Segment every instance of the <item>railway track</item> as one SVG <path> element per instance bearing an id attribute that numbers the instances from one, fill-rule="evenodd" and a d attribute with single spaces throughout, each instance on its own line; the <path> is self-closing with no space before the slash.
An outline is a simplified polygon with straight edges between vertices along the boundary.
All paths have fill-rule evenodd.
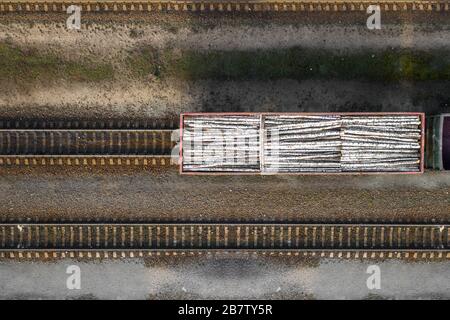
<path id="1" fill-rule="evenodd" d="M 375 1 L 362 1 L 358 0 L 336 1 L 292 0 L 294 1 L 264 1 L 240 0 L 220 1 L 208 0 L 204 1 L 200 0 L 184 1 L 138 1 L 134 0 L 104 1 L 78 0 L 74 1 L 58 0 L 44 0 L 28 1 L 14 0 L 12 1 L 0 1 L 0 12 L 6 13 L 11 12 L 25 13 L 30 12 L 66 12 L 68 6 L 73 4 L 81 6 L 82 11 L 95 13 L 104 12 L 212 12 L 275 12 L 328 11 L 334 12 L 339 11 L 365 11 L 368 6 L 376 4 L 380 5 L 383 11 L 415 11 L 419 12 L 442 11 L 449 11 L 450 1 L 423 1 L 403 0 L 393 1 L 389 0 Z"/>
<path id="2" fill-rule="evenodd" d="M 34 251 L 38 250 L 51 251 L 106 251 L 135 250 L 142 251 L 201 250 L 273 250 L 340 251 L 345 250 L 359 251 L 370 250 L 391 252 L 404 251 L 435 251 L 448 252 L 450 248 L 450 225 L 423 225 L 325 224 L 132 224 L 19 224 L 0 224 L 0 251 Z"/>
<path id="3" fill-rule="evenodd" d="M 48 122 L 42 121 L 6 121 L 0 121 L 0 165 L 123 165 L 168 165 L 172 163 L 170 155 L 175 143 L 172 138 L 174 123 L 159 124 L 164 129 L 155 129 L 156 123 L 148 122 L 117 121 L 107 122 L 71 121 L 67 122 L 59 121 Z"/>
<path id="4" fill-rule="evenodd" d="M 77 155 L 108 155 L 112 156 L 123 155 L 160 155 L 169 154 L 174 144 L 171 140 L 172 130 L 110 130 L 86 129 L 82 130 L 72 129 L 26 129 L 18 130 L 0 129 L 0 154 L 5 155 Z"/>

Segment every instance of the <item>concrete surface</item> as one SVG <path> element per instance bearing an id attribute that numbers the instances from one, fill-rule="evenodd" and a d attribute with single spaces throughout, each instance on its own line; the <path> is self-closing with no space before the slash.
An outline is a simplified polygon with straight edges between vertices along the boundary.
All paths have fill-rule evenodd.
<path id="1" fill-rule="evenodd" d="M 222 255 L 218 256 L 177 259 L 170 258 L 164 261 L 138 259 L 108 260 L 101 262 L 83 262 L 67 259 L 54 262 L 22 262 L 7 260 L 0 261 L 0 299 L 168 299 L 172 298 L 189 299 L 450 299 L 450 262 L 437 262 L 431 263 L 419 262 L 409 263 L 396 260 L 391 260 L 376 262 L 353 260 L 324 260 L 308 263 L 250 256 L 244 257 Z M 66 282 L 69 275 L 65 272 L 70 265 L 80 266 L 81 289 L 67 290 Z M 381 277 L 380 289 L 368 289 L 366 282 L 369 276 L 367 269 L 371 264 L 380 267 Z"/>

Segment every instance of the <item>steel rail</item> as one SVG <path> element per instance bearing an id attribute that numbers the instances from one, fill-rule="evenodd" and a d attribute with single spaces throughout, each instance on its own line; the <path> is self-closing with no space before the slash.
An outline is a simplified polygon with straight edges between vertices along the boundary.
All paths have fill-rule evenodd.
<path id="1" fill-rule="evenodd" d="M 263 223 L 177 223 L 125 224 L 119 223 L 107 224 L 97 223 L 25 224 L 3 223 L 0 226 L 0 250 L 133 250 L 320 250 L 375 250 L 388 251 L 409 250 L 418 251 L 422 250 L 445 251 L 450 249 L 450 225 L 394 224 L 289 224 Z"/>
<path id="2" fill-rule="evenodd" d="M 212 1 L 214 0 L 166 1 L 130 0 L 110 1 L 104 0 L 100 1 L 84 0 L 77 0 L 73 1 L 65 0 L 37 0 L 33 1 L 25 0 L 14 0 L 12 1 L 0 1 L 0 11 L 5 13 L 10 12 L 29 13 L 38 12 L 66 12 L 68 6 L 73 5 L 81 6 L 82 11 L 91 13 L 106 12 L 300 12 L 305 11 L 312 12 L 365 11 L 369 5 L 379 5 L 383 11 L 435 12 L 448 11 L 450 3 L 448 0 L 439 1 L 388 0 L 376 1 L 354 0 L 340 1 L 316 0 L 268 1 L 246 0 Z"/>

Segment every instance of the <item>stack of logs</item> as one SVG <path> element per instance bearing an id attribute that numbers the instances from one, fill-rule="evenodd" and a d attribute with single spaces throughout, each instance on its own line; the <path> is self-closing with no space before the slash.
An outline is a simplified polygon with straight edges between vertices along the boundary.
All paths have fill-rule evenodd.
<path id="1" fill-rule="evenodd" d="M 183 170 L 188 171 L 256 172 L 260 171 L 260 116 L 207 116 L 205 117 L 185 117 L 183 127 Z"/>
<path id="2" fill-rule="evenodd" d="M 421 118 L 417 115 L 289 115 L 273 114 L 275 115 L 224 116 L 190 116 L 184 118 L 183 143 L 183 171 L 207 171 L 281 173 L 309 173 L 360 172 L 409 172 L 420 171 L 420 155 Z"/>

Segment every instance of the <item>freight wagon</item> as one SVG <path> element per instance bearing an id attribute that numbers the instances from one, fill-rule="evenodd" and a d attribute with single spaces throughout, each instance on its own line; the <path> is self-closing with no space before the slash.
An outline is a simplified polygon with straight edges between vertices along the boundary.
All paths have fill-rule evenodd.
<path id="1" fill-rule="evenodd" d="M 441 114 L 427 117 L 426 132 L 426 148 L 425 153 L 426 155 L 425 160 L 427 168 L 439 170 L 450 170 L 450 114 Z"/>
<path id="2" fill-rule="evenodd" d="M 180 174 L 337 174 L 422 173 L 424 169 L 424 140 L 425 118 L 423 113 L 189 113 L 181 115 Z"/>

